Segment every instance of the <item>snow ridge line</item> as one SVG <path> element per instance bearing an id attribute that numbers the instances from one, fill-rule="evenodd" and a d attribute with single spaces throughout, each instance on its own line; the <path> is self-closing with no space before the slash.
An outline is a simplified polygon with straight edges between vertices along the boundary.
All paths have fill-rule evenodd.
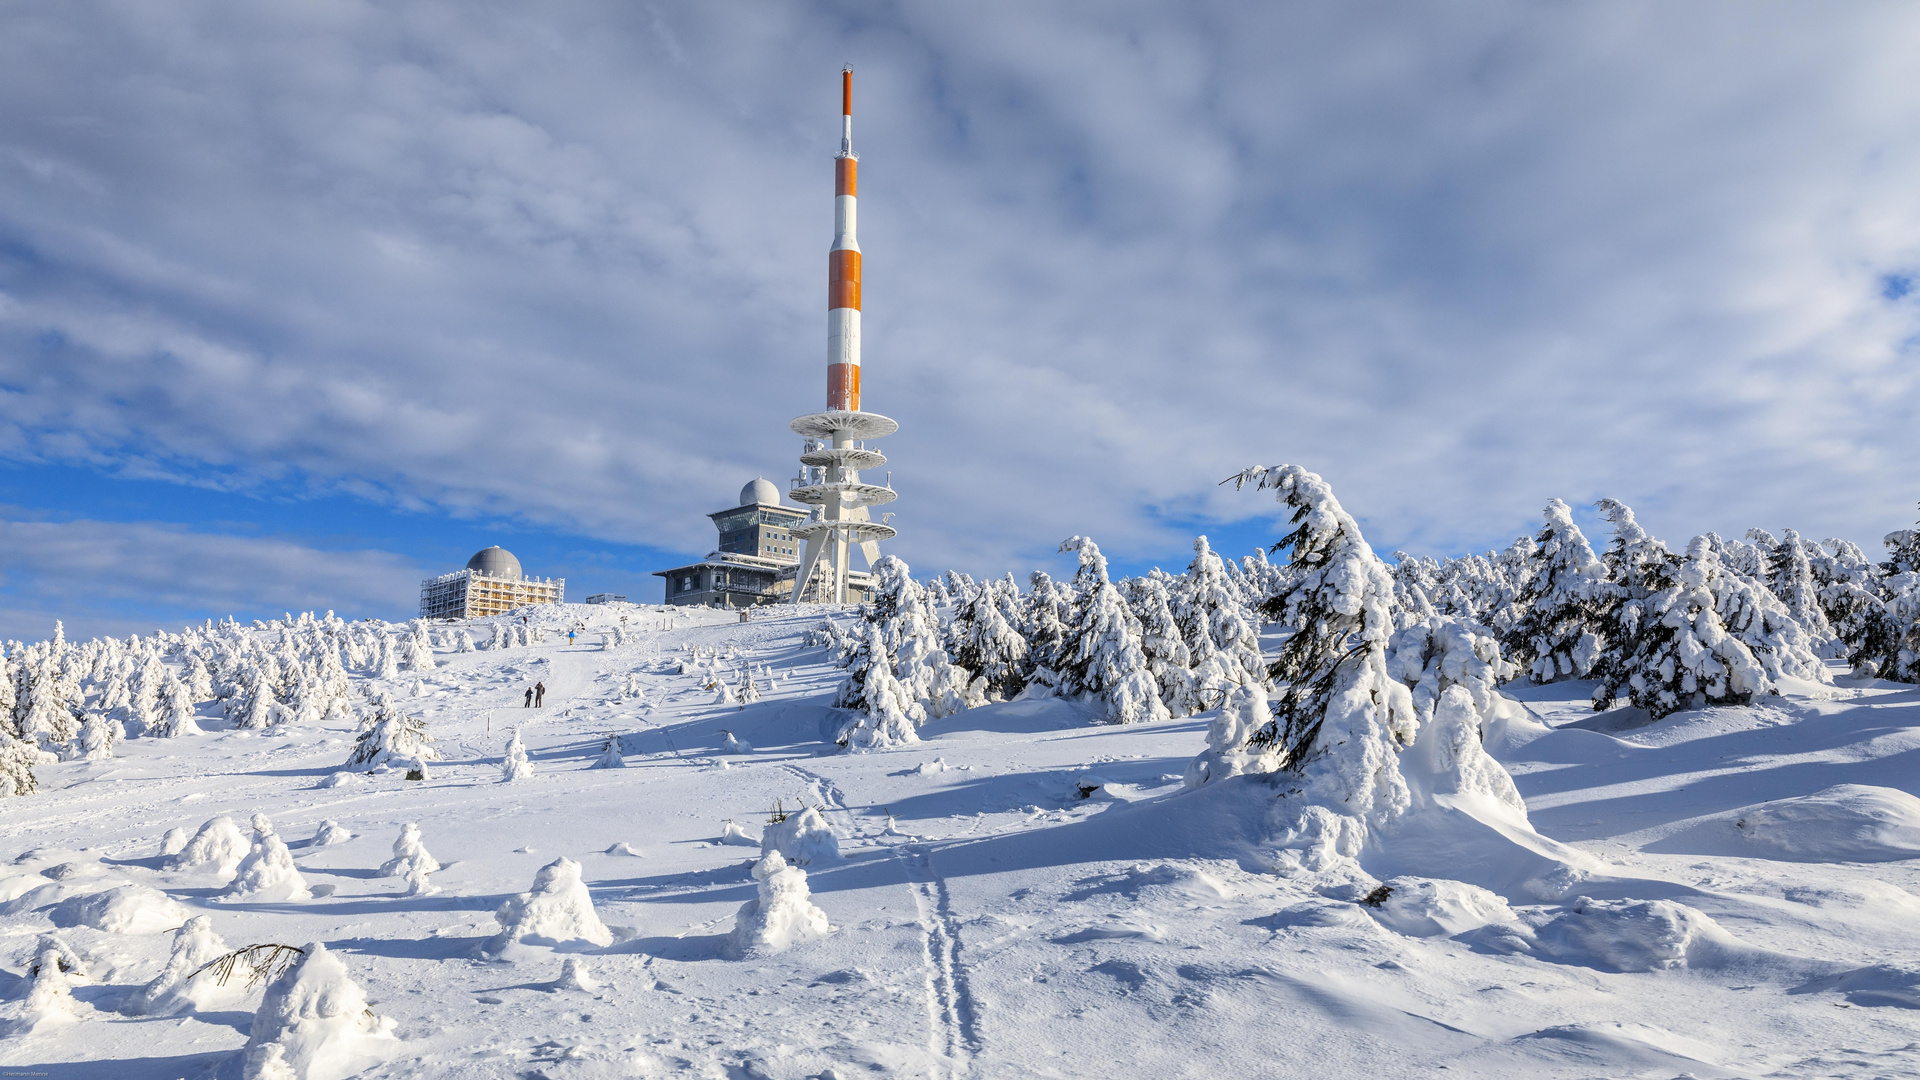
<path id="1" fill-rule="evenodd" d="M 960 940 L 946 882 L 933 868 L 930 852 L 921 844 L 905 844 L 893 849 L 904 865 L 923 934 L 923 957 L 927 966 L 926 984 L 929 1022 L 928 1048 L 937 1061 L 945 1061 L 948 1078 L 958 1078 L 966 1073 L 969 1058 L 977 1044 L 973 1001 L 967 985 L 966 970 L 959 960 Z M 940 1080 L 937 1068 L 929 1074 Z"/>

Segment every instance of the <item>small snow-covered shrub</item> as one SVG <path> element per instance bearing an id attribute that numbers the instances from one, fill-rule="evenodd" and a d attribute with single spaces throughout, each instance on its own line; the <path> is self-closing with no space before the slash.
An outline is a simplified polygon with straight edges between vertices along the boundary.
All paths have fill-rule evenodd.
<path id="1" fill-rule="evenodd" d="M 179 852 L 170 858 L 166 864 L 168 869 L 181 870 L 212 866 L 221 875 L 231 874 L 249 852 L 250 845 L 230 816 L 220 815 L 206 821 Z"/>
<path id="2" fill-rule="evenodd" d="M 309 848 L 316 848 L 335 845 L 352 839 L 354 834 L 333 819 L 323 819 L 309 843 Z"/>
<path id="3" fill-rule="evenodd" d="M 551 945 L 586 943 L 603 947 L 612 943 L 612 935 L 594 910 L 589 892 L 582 879 L 580 865 L 563 857 L 541 868 L 529 892 L 520 894 L 503 902 L 494 914 L 502 932 L 487 943 L 486 952 L 497 953 L 516 942 Z"/>
<path id="4" fill-rule="evenodd" d="M 1511 923 L 1517 918 L 1506 901 L 1488 890 L 1460 881 L 1411 877 L 1395 877 L 1382 884 L 1367 904 L 1378 921 L 1389 928 L 1411 937 L 1453 936 L 1492 923 Z"/>
<path id="5" fill-rule="evenodd" d="M 585 962 L 579 956 L 570 956 L 564 957 L 560 976 L 553 985 L 556 990 L 569 990 L 593 994 L 600 990 L 600 985 L 593 977 Z"/>
<path id="6" fill-rule="evenodd" d="M 533 775 L 534 770 L 528 756 L 518 728 L 516 726 L 506 746 L 502 764 L 502 782 L 510 782 L 525 779 Z"/>
<path id="7" fill-rule="evenodd" d="M 404 824 L 392 847 L 393 857 L 382 865 L 379 872 L 382 876 L 407 877 L 412 873 L 430 874 L 441 869 L 441 865 L 425 846 L 418 823 L 409 822 Z"/>
<path id="8" fill-rule="evenodd" d="M 840 855 L 837 837 L 817 808 L 808 807 L 796 814 L 779 815 L 764 828 L 760 844 L 763 853 L 778 851 L 790 863 L 802 865 L 839 859 Z"/>
<path id="9" fill-rule="evenodd" d="M 752 873 L 759 884 L 757 898 L 743 904 L 736 916 L 736 923 L 727 943 L 728 954 L 737 959 L 778 952 L 800 943 L 827 935 L 831 929 L 826 914 L 811 902 L 805 870 L 789 865 L 778 851 L 769 851 L 754 867 Z"/>
<path id="10" fill-rule="evenodd" d="M 753 752 L 752 744 L 739 738 L 732 731 L 723 729 L 721 748 L 723 752 L 735 754 L 748 754 Z"/>
<path id="11" fill-rule="evenodd" d="M 616 733 L 607 733 L 603 741 L 601 753 L 592 767 L 597 769 L 626 768 L 626 763 L 622 754 L 620 736 Z"/>
<path id="12" fill-rule="evenodd" d="M 343 963 L 318 942 L 306 945 L 303 956 L 268 986 L 252 1023 L 249 1040 L 240 1057 L 242 1076 L 247 1080 L 294 1077 L 300 1080 L 342 1080 L 382 1062 L 398 1048 L 393 1019 L 374 1016 L 360 987 L 350 977 Z"/>
<path id="13" fill-rule="evenodd" d="M 312 896 L 302 876 L 298 871 L 285 844 L 277 835 L 265 815 L 256 815 L 253 822 L 255 837 L 249 853 L 239 865 L 224 894 L 226 898 L 238 900 L 268 901 L 306 900 Z"/>
<path id="14" fill-rule="evenodd" d="M 1244 774 L 1264 775 L 1275 772 L 1281 765 L 1280 753 L 1271 743 L 1255 743 L 1251 736 L 1274 719 L 1266 689 L 1257 683 L 1231 686 L 1217 716 L 1209 724 L 1206 750 L 1188 764 L 1185 775 L 1186 786 L 1194 787 Z"/>
<path id="15" fill-rule="evenodd" d="M 32 959 L 27 968 L 29 990 L 15 1029 L 29 1033 L 42 1027 L 74 1022 L 79 1016 L 80 1004 L 72 997 L 71 988 L 74 981 L 85 979 L 85 971 L 78 954 L 55 935 L 42 935 L 36 943 Z"/>
<path id="16" fill-rule="evenodd" d="M 163 1016 L 205 1006 L 219 995 L 220 989 L 212 978 L 189 979 L 194 972 L 228 951 L 227 946 L 213 929 L 210 916 L 198 915 L 188 918 L 175 932 L 169 957 L 161 972 L 125 1000 L 120 1008 L 124 1014 L 136 1016 Z"/>

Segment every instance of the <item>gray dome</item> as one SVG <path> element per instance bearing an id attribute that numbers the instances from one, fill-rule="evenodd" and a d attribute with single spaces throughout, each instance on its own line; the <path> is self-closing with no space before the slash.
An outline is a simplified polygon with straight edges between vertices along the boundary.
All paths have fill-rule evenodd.
<path id="1" fill-rule="evenodd" d="M 522 567 L 517 558 L 511 553 L 496 545 L 485 549 L 475 554 L 468 562 L 467 568 L 495 577 L 518 579 L 522 577 Z"/>
<path id="2" fill-rule="evenodd" d="M 773 483 L 764 478 L 757 478 L 741 488 L 740 505 L 781 505 L 778 489 Z"/>

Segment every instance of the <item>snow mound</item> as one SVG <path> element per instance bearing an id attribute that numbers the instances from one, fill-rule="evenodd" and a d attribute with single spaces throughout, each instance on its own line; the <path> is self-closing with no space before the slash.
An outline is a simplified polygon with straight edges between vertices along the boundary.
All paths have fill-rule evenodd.
<path id="1" fill-rule="evenodd" d="M 761 841 L 753 837 L 741 826 L 730 820 L 724 823 L 722 833 L 718 841 L 721 845 L 736 846 L 751 846 L 756 847 L 761 845 Z"/>
<path id="2" fill-rule="evenodd" d="M 326 819 L 321 822 L 309 844 L 310 848 L 326 847 L 345 842 L 353 838 L 354 834 L 332 819 Z"/>
<path id="3" fill-rule="evenodd" d="M 770 823 L 763 832 L 760 844 L 763 855 L 777 851 L 788 864 L 803 865 L 840 859 L 838 839 L 817 808 L 808 807 L 796 814 L 787 815 L 783 820 Z"/>
<path id="4" fill-rule="evenodd" d="M 362 990 L 351 978 L 342 962 L 318 942 L 305 946 L 305 955 L 269 986 L 254 1019 L 248 1043 L 238 1058 L 242 1080 L 276 1080 L 285 1076 L 302 1080 L 342 1080 L 382 1062 L 398 1047 L 393 1020 L 373 1015 Z"/>
<path id="5" fill-rule="evenodd" d="M 603 853 L 610 856 L 620 856 L 645 857 L 639 849 L 634 848 L 629 842 L 622 841 L 611 844 Z"/>
<path id="6" fill-rule="evenodd" d="M 175 827 L 167 831 L 161 839 L 159 854 L 163 857 L 169 857 L 178 854 L 186 845 L 189 839 L 189 835 L 183 827 Z"/>
<path id="7" fill-rule="evenodd" d="M 753 868 L 753 876 L 759 883 L 757 898 L 742 905 L 737 914 L 735 926 L 727 942 L 727 953 L 736 960 L 781 951 L 796 944 L 828 935 L 831 929 L 825 913 L 812 904 L 804 870 L 788 864 L 778 850 L 767 853 Z"/>
<path id="8" fill-rule="evenodd" d="M 556 990 L 570 990 L 593 994 L 599 991 L 600 985 L 592 976 L 585 963 L 577 956 L 564 957 L 560 976 L 553 985 Z"/>
<path id="9" fill-rule="evenodd" d="M 336 788 L 358 784 L 361 778 L 358 774 L 346 771 L 337 771 L 330 774 L 319 782 L 316 786 L 320 788 Z"/>
<path id="10" fill-rule="evenodd" d="M 230 816 L 220 815 L 206 821 L 180 851 L 169 859 L 165 866 L 171 870 L 184 870 L 211 866 L 221 875 L 231 874 L 249 853 L 250 845 Z"/>
<path id="11" fill-rule="evenodd" d="M 1517 917 L 1504 899 L 1485 889 L 1459 881 L 1413 877 L 1397 877 L 1383 883 L 1389 893 L 1382 902 L 1368 906 L 1375 918 L 1385 927 L 1411 937 L 1453 936 L 1493 923 L 1515 922 Z"/>
<path id="12" fill-rule="evenodd" d="M 1688 906 L 1665 900 L 1596 901 L 1581 896 L 1563 913 L 1556 916 L 1534 932 L 1535 951 L 1559 962 L 1589 966 L 1616 972 L 1642 972 L 1719 966 L 1732 954 L 1750 952 L 1706 914 Z"/>
<path id="13" fill-rule="evenodd" d="M 202 915 L 190 918 L 175 933 L 170 955 L 162 970 L 156 977 L 132 994 L 120 1007 L 124 1014 L 138 1016 L 165 1016 L 206 1005 L 223 990 L 211 976 L 188 980 L 194 971 L 228 951 L 226 944 L 213 930 L 210 917 Z"/>
<path id="14" fill-rule="evenodd" d="M 1831 787 L 1814 794 L 1764 803 L 1744 813 L 1733 823 L 1760 856 L 1785 861 L 1826 862 L 1875 862 L 1920 857 L 1920 797 L 1892 788 L 1850 784 Z"/>
<path id="15" fill-rule="evenodd" d="M 580 865 L 563 857 L 539 869 L 530 892 L 523 893 L 502 903 L 495 916 L 503 931 L 486 944 L 486 952 L 497 953 L 516 942 L 554 946 L 587 943 L 604 947 L 612 943 L 612 934 L 594 911 L 590 895 L 582 880 Z"/>
<path id="16" fill-rule="evenodd" d="M 110 933 L 131 934 L 151 934 L 173 930 L 189 920 L 189 911 L 159 890 L 138 885 L 128 884 L 91 894 L 71 898 L 54 907 L 49 916 L 56 926 L 65 927 L 83 926 Z"/>

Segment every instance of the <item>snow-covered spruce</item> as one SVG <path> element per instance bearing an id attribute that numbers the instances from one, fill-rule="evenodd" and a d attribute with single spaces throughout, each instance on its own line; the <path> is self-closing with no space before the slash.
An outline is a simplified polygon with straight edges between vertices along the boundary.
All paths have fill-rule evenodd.
<path id="1" fill-rule="evenodd" d="M 1168 719 L 1168 711 L 1160 697 L 1159 686 L 1141 648 L 1141 626 L 1108 576 L 1106 560 L 1092 540 L 1076 536 L 1062 543 L 1060 551 L 1077 553 L 1080 567 L 1074 582 L 1077 598 L 1068 630 L 1057 655 L 1060 677 L 1058 692 L 1071 696 L 1086 693 L 1098 697 L 1110 722 L 1124 724 Z"/>
<path id="2" fill-rule="evenodd" d="M 159 974 L 128 997 L 121 1005 L 121 1012 L 135 1016 L 166 1016 L 197 1008 L 205 1008 L 225 994 L 214 978 L 189 979 L 195 971 L 228 951 L 226 944 L 214 930 L 209 916 L 197 915 L 190 918 L 175 931 L 169 957 Z"/>
<path id="3" fill-rule="evenodd" d="M 302 1080 L 344 1080 L 389 1058 L 400 1046 L 393 1034 L 396 1021 L 373 1014 L 362 990 L 351 978 L 342 962 L 317 941 L 304 946 L 304 955 L 268 986 L 253 1020 L 248 1043 L 234 1060 L 240 1080 L 276 1080 L 286 1076 Z"/>
<path id="4" fill-rule="evenodd" d="M 1695 537 L 1684 558 L 1676 557 L 1637 524 L 1630 508 L 1614 500 L 1602 500 L 1601 507 L 1617 528 L 1609 554 L 1619 588 L 1608 633 L 1611 644 L 1593 673 L 1600 681 L 1594 692 L 1595 708 L 1605 708 L 1622 696 L 1657 719 L 1681 709 L 1748 702 L 1756 695 L 1773 691 L 1781 677 L 1826 682 L 1828 677 L 1809 637 L 1770 590 L 1725 568 L 1708 537 Z"/>
<path id="5" fill-rule="evenodd" d="M 254 839 L 248 854 L 238 865 L 234 877 L 222 895 L 227 899 L 257 901 L 281 901 L 310 899 L 312 895 L 297 869 L 285 844 L 276 834 L 269 819 L 265 815 L 256 814 L 252 821 Z"/>
<path id="6" fill-rule="evenodd" d="M 1204 535 L 1194 541 L 1195 556 L 1184 577 L 1177 581 L 1170 597 L 1172 613 L 1187 646 L 1192 670 L 1192 691 L 1200 709 L 1216 706 L 1227 687 L 1252 682 L 1267 683 L 1267 669 L 1260 652 L 1255 617 L 1230 579 L 1222 560 L 1212 551 Z"/>
<path id="7" fill-rule="evenodd" d="M 985 703 L 986 682 L 952 662 L 943 642 L 936 608 L 927 590 L 911 578 L 908 565 L 895 556 L 884 556 L 874 564 L 874 594 L 868 617 L 880 629 L 893 663 L 894 674 L 904 695 L 918 706 L 917 724 L 924 718 L 938 719 Z"/>
<path id="8" fill-rule="evenodd" d="M 832 703 L 835 707 L 850 710 L 855 714 L 842 726 L 836 737 L 837 744 L 854 751 L 881 749 L 919 741 L 915 727 L 925 714 L 919 703 L 912 700 L 893 674 L 894 665 L 879 624 L 871 623 L 866 626 L 866 639 L 855 648 L 849 660 L 847 675 Z"/>
<path id="9" fill-rule="evenodd" d="M 1603 650 L 1604 616 L 1610 608 L 1611 589 L 1605 568 L 1572 518 L 1570 506 L 1555 498 L 1544 508 L 1546 523 L 1534 540 L 1526 581 L 1516 599 L 1520 612 L 1502 639 L 1507 657 L 1539 683 L 1588 676 Z"/>
<path id="10" fill-rule="evenodd" d="M 30 744 L 14 737 L 12 733 L 0 728 L 0 797 L 31 794 L 38 790 L 38 782 L 32 767 L 41 762 L 41 754 Z"/>
<path id="11" fill-rule="evenodd" d="M 532 777 L 534 770 L 517 726 L 513 731 L 505 749 L 502 764 L 502 782 L 510 782 Z"/>
<path id="12" fill-rule="evenodd" d="M 811 902 L 805 871 L 789 864 L 778 851 L 771 851 L 755 864 L 752 873 L 758 884 L 758 897 L 742 905 L 736 916 L 735 926 L 727 941 L 727 952 L 732 958 L 741 959 L 778 952 L 800 943 L 827 935 L 831 930 L 826 914 Z"/>
<path id="13" fill-rule="evenodd" d="M 778 851 L 790 864 L 803 865 L 836 860 L 840 857 L 838 838 L 817 808 L 805 807 L 798 813 L 778 815 L 763 830 L 761 845 L 763 853 Z"/>
<path id="14" fill-rule="evenodd" d="M 1174 580 L 1156 568 L 1149 575 L 1121 582 L 1120 588 L 1141 627 L 1141 650 L 1158 688 L 1159 696 L 1172 716 L 1185 716 L 1205 709 L 1195 691 L 1191 657 L 1169 603 L 1169 582 Z"/>
<path id="15" fill-rule="evenodd" d="M 582 943 L 605 947 L 613 941 L 612 935 L 593 909 L 590 895 L 582 879 L 580 865 L 563 857 L 539 869 L 530 892 L 520 894 L 502 903 L 494 915 L 502 931 L 485 945 L 485 951 L 496 954 L 519 942 L 552 946 L 577 946 Z"/>
<path id="16" fill-rule="evenodd" d="M 369 710 L 363 717 L 355 748 L 345 763 L 345 768 L 369 771 L 384 764 L 396 767 L 419 768 L 427 762 L 440 760 L 441 756 L 431 745 L 434 740 L 427 732 L 424 722 L 405 713 L 386 692 L 378 692 L 369 705 Z"/>

